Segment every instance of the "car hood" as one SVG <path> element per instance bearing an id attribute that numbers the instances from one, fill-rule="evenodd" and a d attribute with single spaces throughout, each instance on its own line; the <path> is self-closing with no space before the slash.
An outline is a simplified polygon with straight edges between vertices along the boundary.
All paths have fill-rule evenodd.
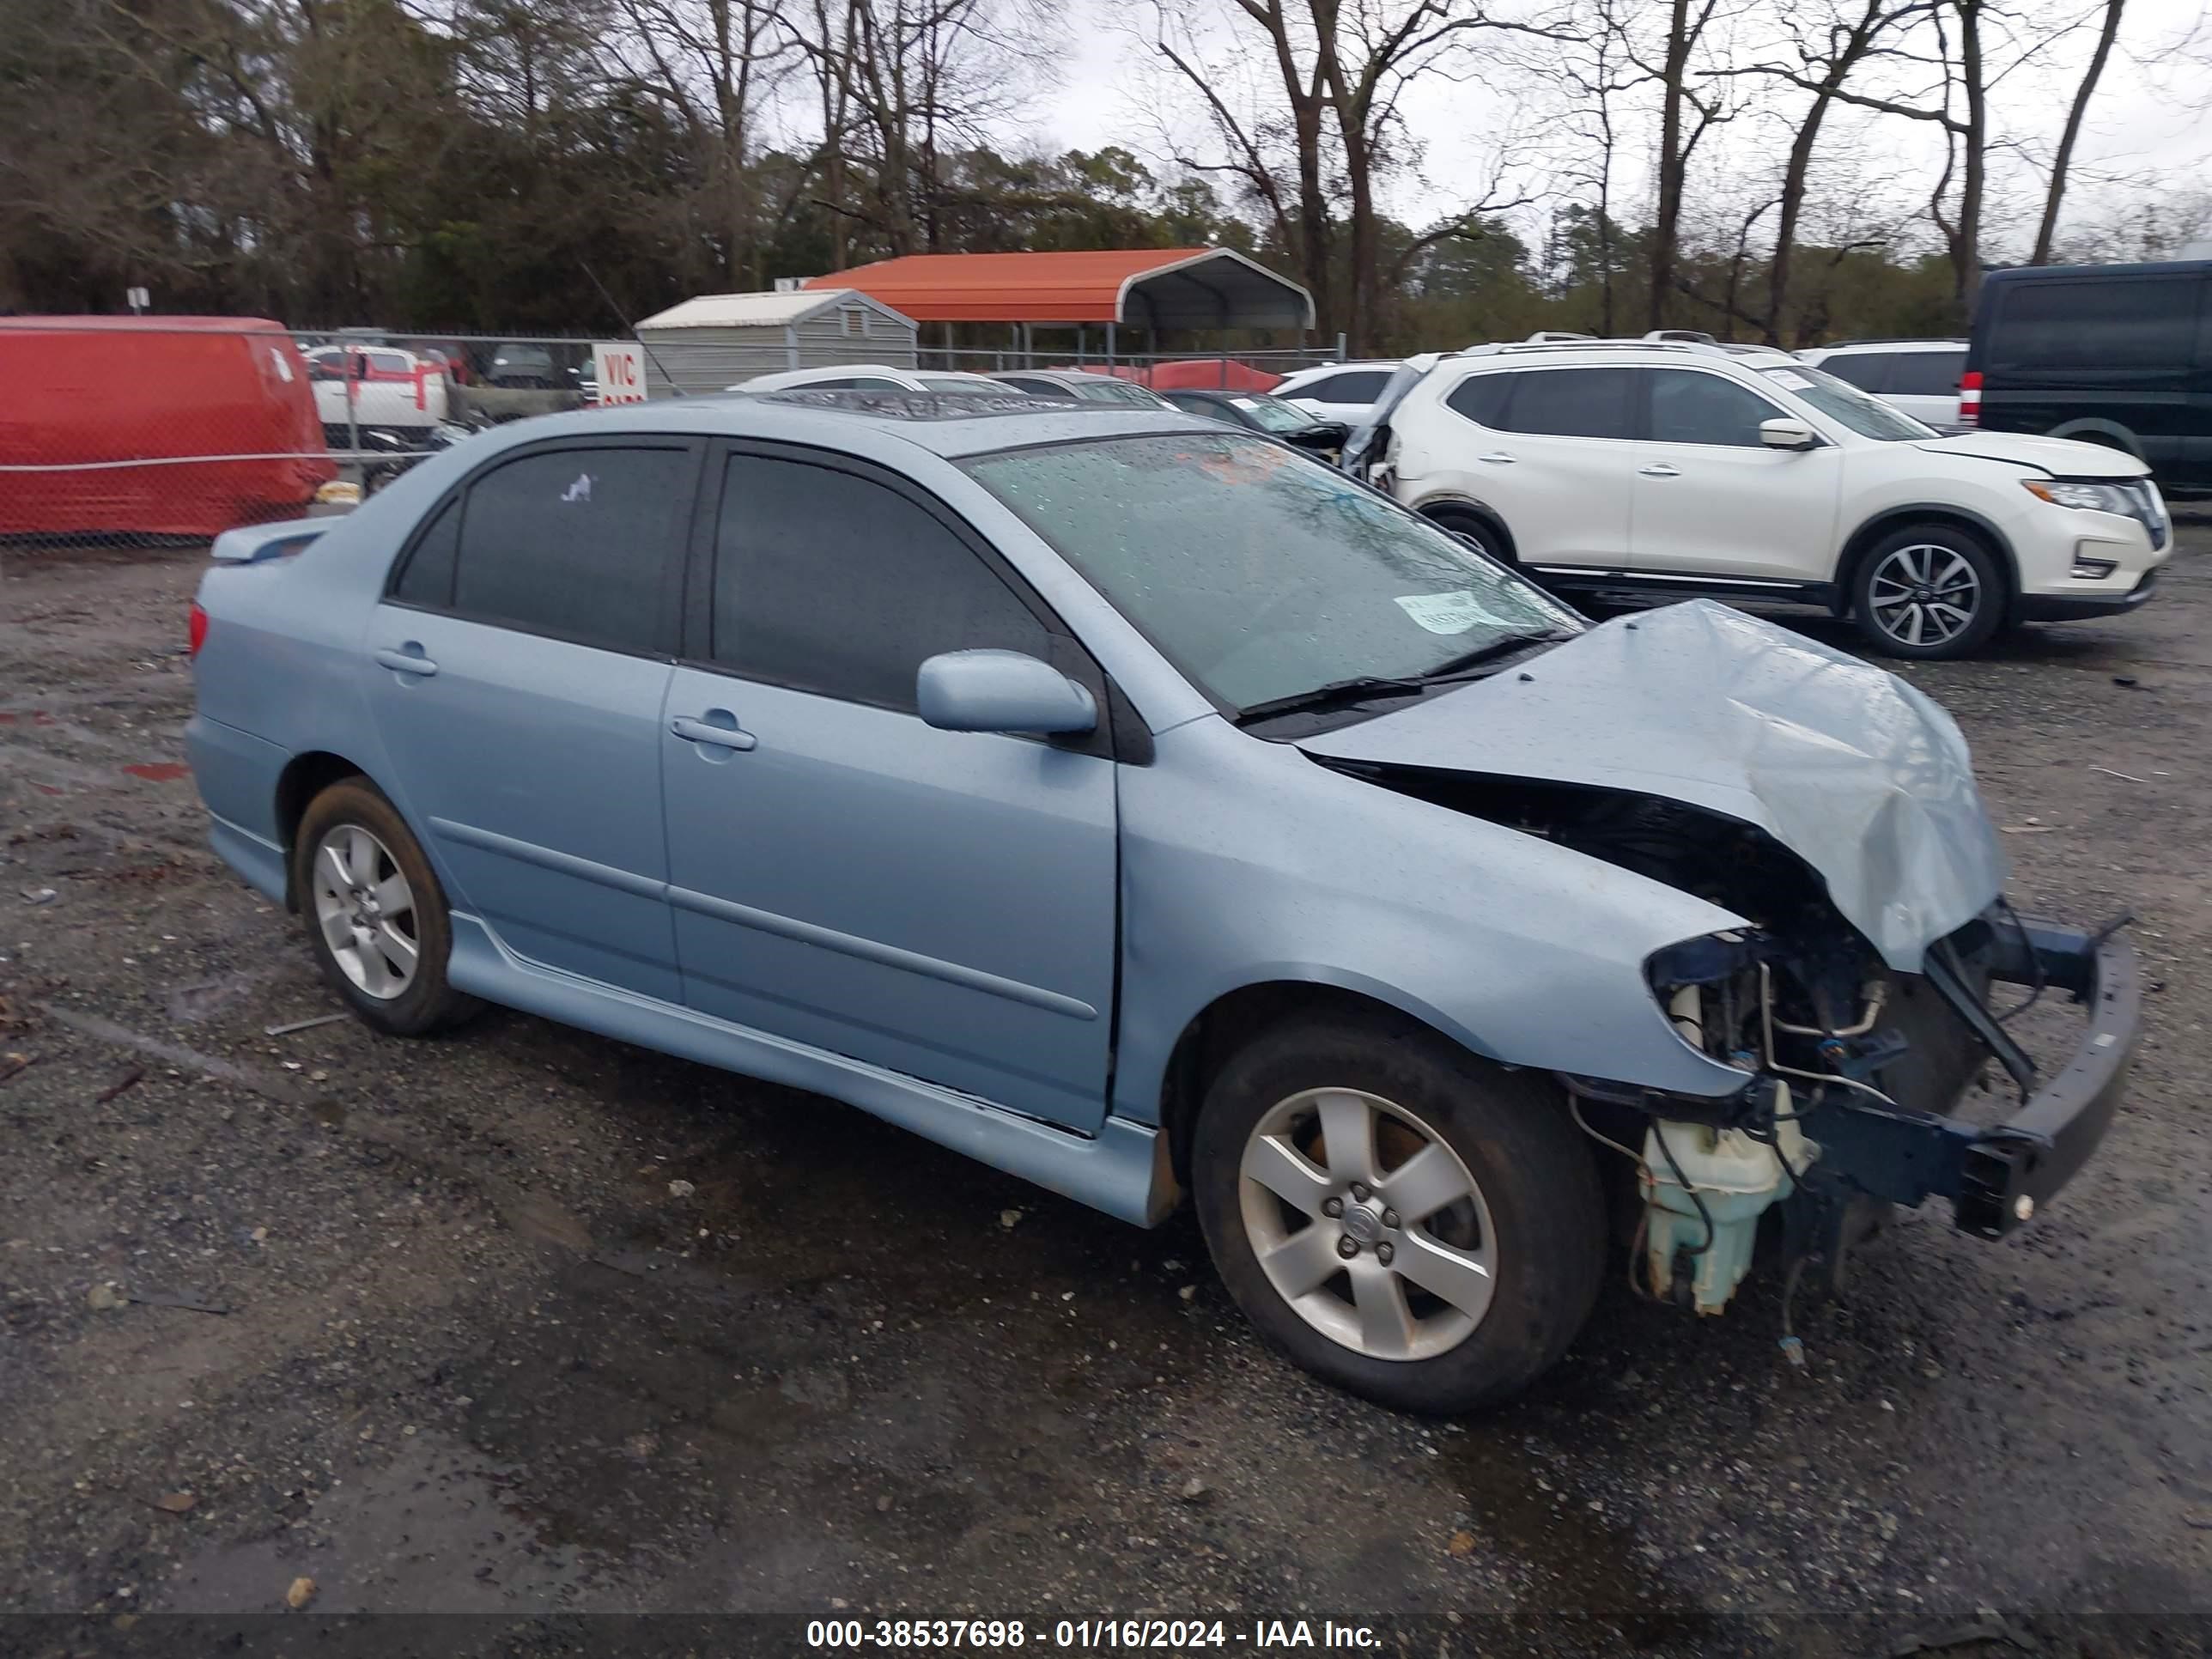
<path id="1" fill-rule="evenodd" d="M 2104 446 L 2070 440 L 2005 433 L 1972 431 L 1920 443 L 1917 447 L 1935 453 L 1964 456 L 2008 463 L 2039 471 L 2054 477 L 2099 479 L 2129 479 L 2147 476 L 2151 469 L 2131 454 Z"/>
<path id="2" fill-rule="evenodd" d="M 1966 743 L 1949 715 L 1914 687 L 1855 658 L 1711 601 L 1698 600 L 1607 622 L 1526 665 L 1299 744 L 1324 759 L 1580 785 L 1675 799 L 1758 827 L 1795 853 L 1824 879 L 1832 903 L 1894 969 L 1917 972 L 1924 949 L 1983 912 L 2002 892 L 2005 860 L 1975 786 Z"/>

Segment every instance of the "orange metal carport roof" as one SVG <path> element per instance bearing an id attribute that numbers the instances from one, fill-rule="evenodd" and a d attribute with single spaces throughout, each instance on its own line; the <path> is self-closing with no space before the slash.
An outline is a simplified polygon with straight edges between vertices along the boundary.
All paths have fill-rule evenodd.
<path id="1" fill-rule="evenodd" d="M 908 256 L 812 278 L 806 286 L 854 289 L 918 321 L 1146 325 L 1164 328 L 1282 327 L 1303 329 L 1313 326 L 1313 304 L 1305 289 L 1231 249 L 1184 248 Z"/>

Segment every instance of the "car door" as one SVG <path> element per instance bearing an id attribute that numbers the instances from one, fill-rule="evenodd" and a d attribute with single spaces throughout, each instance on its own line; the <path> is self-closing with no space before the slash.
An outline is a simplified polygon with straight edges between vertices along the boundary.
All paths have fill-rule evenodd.
<path id="1" fill-rule="evenodd" d="M 1825 440 L 1804 451 L 1770 448 L 1759 437 L 1760 422 L 1782 417 L 1805 423 L 1805 417 L 1716 370 L 1686 366 L 1635 369 L 1646 436 L 1637 445 L 1631 560 L 1638 571 L 1686 577 L 1735 578 L 1787 583 L 1826 582 L 1832 573 L 1842 451 Z"/>
<path id="2" fill-rule="evenodd" d="M 1111 1044 L 1117 919 L 1116 776 L 1103 734 L 1072 741 L 937 730 L 915 713 L 916 669 L 928 655 L 980 647 L 1023 650 L 1085 678 L 1105 708 L 1105 683 L 1079 648 L 965 525 L 900 477 L 818 452 L 736 444 L 710 465 L 717 508 L 696 548 L 685 659 L 676 670 L 663 741 L 672 899 L 686 998 L 699 1011 L 1088 1130 L 1103 1118 Z"/>
<path id="3" fill-rule="evenodd" d="M 1402 491 L 1425 505 L 1458 495 L 1486 504 L 1504 521 L 1521 563 L 1536 571 L 1620 568 L 1628 557 L 1635 462 L 1628 368 L 1593 366 L 1474 372 L 1443 393 L 1442 409 L 1420 425 L 1400 422 Z"/>
<path id="4" fill-rule="evenodd" d="M 384 783 L 452 883 L 455 908 L 477 915 L 519 957 L 670 1002 L 680 1001 L 661 812 L 661 731 L 702 446 L 687 438 L 641 438 L 542 445 L 493 459 L 435 511 L 404 552 L 367 636 L 368 699 L 392 769 Z"/>

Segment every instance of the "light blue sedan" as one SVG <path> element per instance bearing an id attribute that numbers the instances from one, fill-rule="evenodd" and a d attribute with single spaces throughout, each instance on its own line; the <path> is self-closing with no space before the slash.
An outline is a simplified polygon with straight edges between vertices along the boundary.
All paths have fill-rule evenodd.
<path id="1" fill-rule="evenodd" d="M 424 461 L 349 517 L 235 530 L 219 540 L 191 618 L 198 690 L 189 750 L 217 850 L 259 891 L 298 910 L 331 984 L 377 1030 L 419 1036 L 489 1000 L 847 1103 L 1138 1224 L 1158 1223 L 1188 1194 L 1226 1284 L 1255 1324 L 1294 1359 L 1341 1385 L 1416 1410 L 1460 1410 L 1525 1385 L 1571 1342 L 1620 1243 L 1639 1285 L 1708 1313 L 1727 1305 L 1771 1209 L 1790 1268 L 1830 1267 L 1884 1206 L 1948 1197 L 1961 1225 L 1993 1237 L 2026 1219 L 2090 1154 L 2118 1101 L 2137 1019 L 2131 957 L 2124 944 L 2014 917 L 1962 740 L 1942 711 L 1884 672 L 1714 605 L 1697 603 L 1593 627 L 1514 573 L 1334 471 L 1267 439 L 1167 411 L 823 393 L 659 402 L 512 424 Z M 2087 1006 L 2081 1051 L 2046 1079 L 1988 1008 L 1998 979 Z M 1949 1115 L 1967 1081 L 1993 1060 L 2019 1084 L 2020 1115 L 1989 1130 Z"/>

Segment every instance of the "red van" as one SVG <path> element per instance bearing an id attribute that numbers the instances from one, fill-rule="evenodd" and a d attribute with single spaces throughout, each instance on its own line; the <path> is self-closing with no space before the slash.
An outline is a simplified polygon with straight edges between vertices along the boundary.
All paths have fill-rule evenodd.
<path id="1" fill-rule="evenodd" d="M 143 534 L 211 537 L 236 525 L 299 515 L 337 471 L 327 454 L 305 362 L 281 324 L 259 319 L 171 317 L 0 317 L 0 535 Z"/>

